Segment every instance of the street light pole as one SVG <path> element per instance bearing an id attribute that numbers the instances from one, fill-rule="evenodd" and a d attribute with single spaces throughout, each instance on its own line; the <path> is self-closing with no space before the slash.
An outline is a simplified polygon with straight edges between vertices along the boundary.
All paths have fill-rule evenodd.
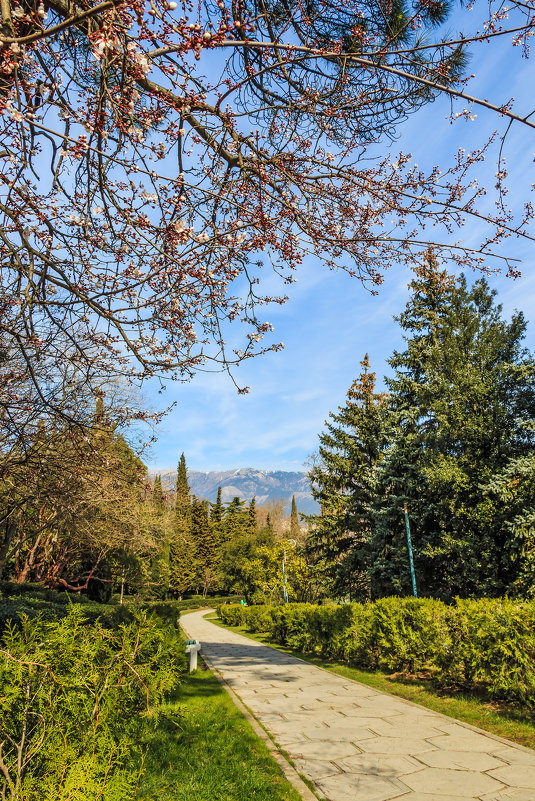
<path id="1" fill-rule="evenodd" d="M 408 547 L 411 576 L 413 592 L 414 597 L 417 597 L 417 590 L 415 572 L 413 558 L 413 554 L 409 521 L 407 506 L 406 502 L 404 505 L 404 513 L 406 530 Z"/>
<path id="2" fill-rule="evenodd" d="M 286 546 L 283 546 L 282 577 L 283 575 L 283 600 L 284 604 L 288 604 L 288 596 L 286 582 L 286 572 L 285 568 L 286 558 Z M 288 543 L 295 547 L 297 544 L 296 540 L 290 539 L 289 538 Z"/>

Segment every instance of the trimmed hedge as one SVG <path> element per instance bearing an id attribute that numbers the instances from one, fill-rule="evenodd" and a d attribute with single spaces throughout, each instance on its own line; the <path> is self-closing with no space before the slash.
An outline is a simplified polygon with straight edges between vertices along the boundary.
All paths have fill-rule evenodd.
<path id="1" fill-rule="evenodd" d="M 458 600 L 451 606 L 435 599 L 384 598 L 369 604 L 324 605 L 290 604 L 283 606 L 220 606 L 217 610 L 222 621 L 229 625 L 243 626 L 253 632 L 267 632 L 273 641 L 297 650 L 347 662 L 358 667 L 411 674 L 424 672 L 432 676 L 439 686 L 459 686 L 470 690 L 483 689 L 490 697 L 524 702 L 535 706 L 535 601 L 515 601 L 508 599 Z"/>
<path id="2" fill-rule="evenodd" d="M 144 610 L 163 620 L 169 625 L 176 626 L 181 612 L 187 610 L 235 602 L 237 596 L 219 596 L 212 598 L 195 597 L 181 600 L 145 600 L 125 595 L 123 604 L 119 604 L 119 596 L 113 596 L 111 602 L 106 604 L 93 601 L 83 594 L 44 588 L 42 585 L 29 583 L 20 584 L 0 580 L 0 637 L 9 621 L 19 625 L 24 618 L 32 619 L 39 614 L 45 620 L 58 620 L 66 616 L 72 605 L 81 605 L 85 619 L 90 623 L 95 623 L 98 619 L 105 628 L 116 629 L 119 625 L 133 623 L 137 610 Z"/>

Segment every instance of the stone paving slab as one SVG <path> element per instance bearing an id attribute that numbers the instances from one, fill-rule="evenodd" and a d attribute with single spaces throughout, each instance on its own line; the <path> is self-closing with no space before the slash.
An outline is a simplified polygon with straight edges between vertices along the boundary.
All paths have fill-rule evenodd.
<path id="1" fill-rule="evenodd" d="M 204 619 L 205 611 L 185 615 L 181 623 L 188 636 L 201 641 L 204 654 L 274 739 L 290 756 L 300 772 L 312 782 L 319 796 L 332 801 L 535 801 L 535 752 L 463 723 L 320 669 L 303 661 L 219 627 Z"/>

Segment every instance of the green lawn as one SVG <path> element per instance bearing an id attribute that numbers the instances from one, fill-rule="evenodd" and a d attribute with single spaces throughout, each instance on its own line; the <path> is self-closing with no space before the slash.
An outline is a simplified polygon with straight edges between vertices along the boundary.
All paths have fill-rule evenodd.
<path id="1" fill-rule="evenodd" d="M 166 711 L 173 715 L 180 713 L 176 722 L 169 720 L 161 722 L 147 740 L 146 770 L 136 797 L 140 801 L 232 801 L 301 801 L 300 795 L 284 777 L 263 741 L 259 739 L 247 721 L 211 672 L 198 670 L 186 678 L 173 699 L 168 703 Z"/>
<path id="2" fill-rule="evenodd" d="M 226 626 L 212 615 L 207 618 L 217 625 L 274 647 L 286 653 L 296 656 L 324 669 L 383 691 L 420 704 L 430 709 L 460 720 L 516 742 L 522 745 L 535 749 L 535 711 L 522 706 L 490 701 L 480 696 L 452 689 L 448 691 L 440 690 L 433 686 L 432 681 L 417 677 L 401 677 L 397 675 L 392 676 L 379 671 L 366 671 L 351 667 L 342 663 L 322 659 L 272 643 L 267 634 L 251 633 L 241 627 Z"/>

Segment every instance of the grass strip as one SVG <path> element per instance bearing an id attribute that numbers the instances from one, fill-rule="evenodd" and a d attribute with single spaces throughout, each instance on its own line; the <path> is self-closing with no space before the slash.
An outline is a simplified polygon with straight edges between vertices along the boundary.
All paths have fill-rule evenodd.
<path id="1" fill-rule="evenodd" d="M 253 801 L 301 801 L 300 795 L 282 774 L 265 744 L 255 733 L 211 671 L 198 670 L 186 677 L 180 688 L 164 709 L 169 714 L 146 739 L 147 752 L 145 771 L 136 798 L 140 801 Z M 178 724 L 172 721 L 179 713 Z"/>
<path id="2" fill-rule="evenodd" d="M 418 676 L 401 676 L 397 674 L 390 675 L 380 671 L 369 671 L 351 667 L 343 663 L 324 659 L 270 642 L 269 634 L 248 632 L 244 627 L 232 627 L 224 624 L 213 614 L 206 616 L 208 620 L 224 628 L 280 650 L 326 670 L 382 691 L 419 704 L 432 710 L 467 723 L 535 750 L 535 712 L 523 706 L 488 700 L 482 696 L 452 688 L 446 690 L 435 687 L 432 681 Z"/>

